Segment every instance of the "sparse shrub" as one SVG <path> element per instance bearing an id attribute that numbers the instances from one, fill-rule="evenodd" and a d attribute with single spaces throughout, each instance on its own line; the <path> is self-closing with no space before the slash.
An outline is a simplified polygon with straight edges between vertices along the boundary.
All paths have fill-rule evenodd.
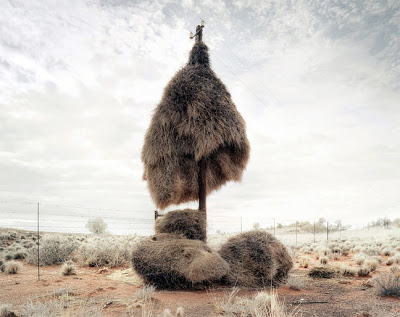
<path id="1" fill-rule="evenodd" d="M 396 265 L 395 264 L 392 268 L 391 266 L 390 272 L 394 274 L 396 276 L 400 278 L 400 267 Z"/>
<path id="2" fill-rule="evenodd" d="M 14 259 L 25 259 L 27 255 L 27 253 L 25 252 L 19 251 L 15 253 L 14 254 Z"/>
<path id="3" fill-rule="evenodd" d="M 394 253 L 393 252 L 391 249 L 387 249 L 387 248 L 383 250 L 382 253 L 384 256 L 390 256 Z"/>
<path id="4" fill-rule="evenodd" d="M 61 270 L 61 274 L 65 276 L 76 275 L 76 267 L 73 261 L 71 260 L 67 260 L 62 266 Z"/>
<path id="5" fill-rule="evenodd" d="M 341 257 L 341 253 L 334 253 L 333 255 L 333 259 L 337 261 L 338 259 L 339 261 Z"/>
<path id="6" fill-rule="evenodd" d="M 304 283 L 301 279 L 300 277 L 291 275 L 288 277 L 287 284 L 289 287 L 290 288 L 296 290 L 300 290 L 304 288 Z"/>
<path id="7" fill-rule="evenodd" d="M 400 254 L 397 254 L 391 257 L 387 260 L 386 265 L 391 266 L 389 265 L 396 264 L 400 264 Z"/>
<path id="8" fill-rule="evenodd" d="M 364 262 L 366 258 L 365 257 L 364 255 L 360 254 L 356 254 L 353 258 L 353 259 L 356 264 L 361 266 Z"/>
<path id="9" fill-rule="evenodd" d="M 13 310 L 13 308 L 11 304 L 4 304 L 0 305 L 0 317 L 15 317 L 17 316 Z"/>
<path id="10" fill-rule="evenodd" d="M 22 265 L 19 263 L 15 261 L 9 261 L 4 264 L 4 272 L 10 274 L 16 274 L 20 272 L 22 268 Z"/>
<path id="11" fill-rule="evenodd" d="M 40 254 L 39 261 L 40 265 L 49 265 L 60 264 L 66 261 L 70 258 L 72 253 L 77 249 L 78 245 L 76 242 L 61 236 L 55 235 L 50 235 L 43 238 L 40 244 Z M 26 259 L 28 263 L 37 265 L 37 247 L 36 247 L 29 250 Z"/>
<path id="12" fill-rule="evenodd" d="M 310 259 L 306 257 L 301 257 L 299 263 L 300 267 L 307 268 L 309 267 L 310 263 Z"/>
<path id="13" fill-rule="evenodd" d="M 105 234 L 108 226 L 104 221 L 102 218 L 98 217 L 97 218 L 91 219 L 87 222 L 86 227 L 91 233 L 96 234 Z"/>
<path id="14" fill-rule="evenodd" d="M 10 260 L 14 259 L 14 254 L 12 253 L 7 253 L 4 258 L 5 258 L 6 261 L 10 261 Z"/>
<path id="15" fill-rule="evenodd" d="M 358 271 L 358 275 L 361 276 L 368 276 L 370 273 L 370 268 L 365 266 L 363 266 L 359 268 Z"/>
<path id="16" fill-rule="evenodd" d="M 381 274 L 380 276 L 373 279 L 373 285 L 375 288 L 378 295 L 383 296 L 389 296 L 400 297 L 400 278 L 395 275 L 396 274 L 390 273 L 388 274 Z"/>
<path id="17" fill-rule="evenodd" d="M 141 300 L 146 302 L 151 300 L 156 289 L 155 286 L 151 285 L 144 285 L 137 290 L 135 294 L 136 299 Z"/>
<path id="18" fill-rule="evenodd" d="M 81 245 L 78 251 L 78 257 L 82 262 L 91 267 L 115 267 L 124 265 L 131 260 L 131 253 L 135 240 L 129 237 L 108 239 L 104 237 L 98 237 L 96 236 Z"/>
<path id="19" fill-rule="evenodd" d="M 326 266 L 321 266 L 317 267 L 313 267 L 309 272 L 308 275 L 313 278 L 331 278 L 335 277 L 336 272 L 332 267 Z"/>
<path id="20" fill-rule="evenodd" d="M 350 276 L 355 276 L 357 272 L 357 270 L 345 264 L 341 264 L 335 267 L 337 271 L 340 275 L 349 277 Z"/>
<path id="21" fill-rule="evenodd" d="M 374 271 L 378 268 L 379 264 L 375 259 L 367 259 L 366 261 L 365 259 L 363 266 L 367 267 L 371 270 L 369 271 Z"/>
<path id="22" fill-rule="evenodd" d="M 252 297 L 249 298 L 237 296 L 238 289 L 234 288 L 231 293 L 225 294 L 224 298 L 218 297 L 211 293 L 212 301 L 216 309 L 216 313 L 220 315 L 233 316 L 269 317 L 291 317 L 296 315 L 296 313 L 291 313 L 287 312 L 282 302 L 280 301 L 276 292 L 272 292 L 268 293 L 264 291 L 258 293 Z"/>
<path id="23" fill-rule="evenodd" d="M 326 256 L 321 256 L 319 260 L 322 265 L 327 265 L 329 261 L 329 258 Z"/>

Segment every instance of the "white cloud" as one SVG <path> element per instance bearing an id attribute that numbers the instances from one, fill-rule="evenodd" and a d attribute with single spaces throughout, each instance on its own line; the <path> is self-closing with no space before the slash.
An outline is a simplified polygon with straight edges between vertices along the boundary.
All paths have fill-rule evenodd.
<path id="1" fill-rule="evenodd" d="M 362 216 L 367 220 L 377 216 L 395 216 L 398 211 L 398 192 L 400 147 L 399 42 L 400 10 L 397 2 L 353 1 L 334 4 L 330 1 L 303 1 L 171 2 L 140 2 L 95 1 L 66 3 L 43 1 L 2 2 L 0 12 L 0 172 L 3 177 L 0 187 L 0 198 L 5 199 L 62 202 L 98 207 L 147 210 L 151 213 L 154 208 L 141 177 L 140 148 L 153 110 L 167 82 L 186 61 L 191 45 L 187 28 L 194 30 L 201 16 L 206 20 L 204 37 L 211 50 L 213 68 L 229 88 L 237 105 L 247 122 L 252 149 L 250 162 L 241 184 L 230 184 L 209 197 L 210 214 L 248 215 L 286 220 L 324 217 L 354 221 Z"/>

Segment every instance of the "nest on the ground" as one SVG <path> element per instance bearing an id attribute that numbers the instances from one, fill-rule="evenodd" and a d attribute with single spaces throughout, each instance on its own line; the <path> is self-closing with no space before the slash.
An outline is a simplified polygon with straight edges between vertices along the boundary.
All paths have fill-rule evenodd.
<path id="1" fill-rule="evenodd" d="M 204 243 L 198 240 L 189 240 L 182 235 L 170 234 L 157 234 L 152 237 L 139 242 L 133 252 L 132 264 L 136 272 L 144 279 L 146 283 L 152 284 L 161 289 L 170 288 L 181 289 L 190 288 L 196 286 L 205 286 L 220 280 L 229 270 L 229 266 L 221 257 L 218 253 L 212 250 Z"/>
<path id="2" fill-rule="evenodd" d="M 222 257 L 230 266 L 230 270 L 228 274 L 224 279 L 227 284 L 250 287 L 276 287 L 286 281 L 288 273 L 293 265 L 292 259 L 288 252 L 287 248 L 279 241 L 267 232 L 259 230 L 254 230 L 240 234 L 229 239 L 221 248 L 219 253 Z"/>
<path id="3" fill-rule="evenodd" d="M 152 198 L 157 206 L 162 209 L 172 204 L 178 204 L 190 201 L 198 200 L 198 185 L 199 163 L 203 158 L 206 162 L 206 188 L 207 194 L 218 189 L 228 181 L 240 181 L 249 157 L 250 147 L 246 134 L 245 122 L 236 108 L 226 87 L 211 69 L 207 46 L 202 42 L 198 42 L 193 46 L 188 62 L 171 80 L 165 89 L 161 102 L 157 106 L 146 134 L 142 152 L 142 160 L 144 164 L 144 172 L 143 177 L 148 183 L 148 187 Z"/>
<path id="4" fill-rule="evenodd" d="M 329 266 L 318 266 L 310 269 L 308 275 L 313 278 L 333 278 L 336 276 L 336 272 L 335 269 Z"/>
<path id="5" fill-rule="evenodd" d="M 165 233 L 182 234 L 187 238 L 193 240 L 200 240 L 204 241 L 206 236 L 206 224 L 204 214 L 204 212 L 196 210 L 187 209 L 183 210 L 179 210 L 171 211 L 157 220 L 155 224 L 155 233 Z"/>

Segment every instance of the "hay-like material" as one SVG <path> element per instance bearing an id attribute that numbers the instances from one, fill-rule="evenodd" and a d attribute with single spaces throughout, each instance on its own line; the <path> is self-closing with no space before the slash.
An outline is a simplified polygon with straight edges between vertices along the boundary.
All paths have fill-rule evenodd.
<path id="1" fill-rule="evenodd" d="M 166 87 L 161 101 L 156 108 L 142 148 L 142 160 L 144 164 L 144 171 L 143 178 L 147 180 L 150 193 L 157 207 L 163 209 L 172 204 L 178 204 L 189 201 L 198 200 L 198 176 L 199 168 L 198 163 L 202 158 L 206 159 L 207 194 L 218 189 L 228 181 L 240 181 L 249 157 L 250 148 L 245 129 L 245 122 L 236 108 L 227 89 L 210 67 L 208 48 L 203 42 L 198 42 L 193 47 L 187 65 L 177 72 Z"/>
<path id="2" fill-rule="evenodd" d="M 285 246 L 279 241 L 267 232 L 257 230 L 243 233 L 229 239 L 221 248 L 219 252 L 223 259 L 227 261 L 230 266 L 230 271 L 226 278 L 228 284 L 251 287 L 265 287 L 272 286 L 277 287 L 286 280 L 289 271 L 293 265 L 292 260 Z"/>
<path id="3" fill-rule="evenodd" d="M 326 266 L 317 266 L 319 267 L 314 267 L 309 271 L 308 275 L 313 278 L 325 278 L 330 279 L 328 278 L 333 278 L 336 276 L 336 272 L 332 267 Z"/>
<path id="4" fill-rule="evenodd" d="M 219 280 L 228 273 L 229 267 L 219 254 L 208 247 L 202 241 L 196 240 L 190 240 L 181 235 L 169 234 L 157 234 L 151 238 L 143 240 L 134 248 L 132 263 L 135 270 L 147 283 L 152 284 L 160 288 L 189 288 L 197 285 L 206 285 Z"/>
<path id="5" fill-rule="evenodd" d="M 168 212 L 167 214 L 157 220 L 155 224 L 155 233 L 168 233 L 181 234 L 185 236 L 186 238 L 194 240 L 200 240 L 204 241 L 206 236 L 206 224 L 203 212 L 196 210 L 187 209 L 183 210 L 177 210 Z"/>

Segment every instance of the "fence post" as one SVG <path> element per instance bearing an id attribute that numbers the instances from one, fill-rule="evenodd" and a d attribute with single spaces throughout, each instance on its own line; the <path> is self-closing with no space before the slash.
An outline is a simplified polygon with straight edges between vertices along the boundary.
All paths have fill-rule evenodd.
<path id="1" fill-rule="evenodd" d="M 314 222 L 313 228 L 314 238 L 314 244 L 315 242 L 315 220 Z"/>
<path id="2" fill-rule="evenodd" d="M 275 231 L 275 219 L 273 219 L 273 226 L 274 238 L 276 234 Z"/>
<path id="3" fill-rule="evenodd" d="M 37 203 L 37 245 L 38 243 L 37 250 L 37 270 L 38 280 L 40 280 L 40 226 L 39 228 L 40 220 L 40 205 L 41 204 Z"/>
<path id="4" fill-rule="evenodd" d="M 327 220 L 327 242 L 329 238 L 329 223 Z"/>

